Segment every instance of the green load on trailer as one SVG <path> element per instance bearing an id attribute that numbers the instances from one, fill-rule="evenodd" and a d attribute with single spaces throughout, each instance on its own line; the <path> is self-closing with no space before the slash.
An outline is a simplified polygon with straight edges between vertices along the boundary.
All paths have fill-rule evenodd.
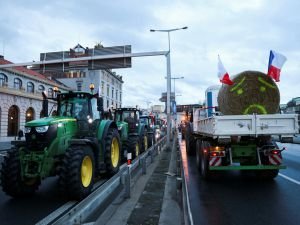
<path id="1" fill-rule="evenodd" d="M 210 94 L 209 97 L 217 96 L 217 99 L 211 99 L 205 102 L 216 103 L 219 105 L 209 105 L 195 109 L 189 113 L 190 122 L 186 124 L 186 150 L 188 155 L 196 154 L 196 162 L 201 175 L 204 179 L 208 179 L 220 171 L 229 170 L 246 170 L 251 171 L 259 177 L 265 179 L 273 179 L 278 175 L 279 169 L 284 169 L 283 161 L 281 152 L 285 149 L 279 149 L 277 145 L 272 139 L 272 135 L 280 135 L 282 142 L 290 140 L 294 134 L 298 133 L 298 116 L 295 114 L 278 114 L 280 97 L 278 88 L 274 81 L 264 73 L 253 71 L 245 71 L 233 77 L 233 85 L 223 84 L 218 93 Z M 216 90 L 214 86 L 207 89 L 207 93 L 212 90 Z"/>

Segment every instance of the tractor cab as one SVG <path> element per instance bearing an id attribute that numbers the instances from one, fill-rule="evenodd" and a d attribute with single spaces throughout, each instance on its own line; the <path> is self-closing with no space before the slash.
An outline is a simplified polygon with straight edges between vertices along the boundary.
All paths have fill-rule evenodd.
<path id="1" fill-rule="evenodd" d="M 57 95 L 57 116 L 62 117 L 69 117 L 77 119 L 78 128 L 78 132 L 86 135 L 96 130 L 95 129 L 91 129 L 91 125 L 92 126 L 100 121 L 100 116 L 103 111 L 103 105 L 101 101 L 102 99 L 98 97 L 98 94 L 94 95 L 89 93 L 83 92 L 70 92 L 66 93 L 61 93 Z"/>
<path id="2" fill-rule="evenodd" d="M 137 128 L 139 124 L 139 110 L 135 108 L 117 108 L 114 113 L 116 113 L 115 114 L 114 118 L 118 125 L 118 127 L 123 125 L 124 123 L 124 122 L 128 124 L 128 129 L 129 133 L 137 133 Z"/>

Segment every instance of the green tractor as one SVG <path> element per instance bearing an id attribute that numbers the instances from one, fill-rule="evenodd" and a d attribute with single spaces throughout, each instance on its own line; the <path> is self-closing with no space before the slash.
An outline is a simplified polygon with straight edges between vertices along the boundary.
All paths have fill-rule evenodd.
<path id="1" fill-rule="evenodd" d="M 140 122 L 145 125 L 145 126 L 147 130 L 148 147 L 151 147 L 156 141 L 155 117 L 153 116 L 147 115 L 144 115 L 140 116 Z"/>
<path id="2" fill-rule="evenodd" d="M 100 176 L 100 174 L 112 175 L 118 172 L 121 161 L 121 147 L 120 138 L 117 125 L 114 121 L 103 119 L 103 99 L 96 94 L 84 92 L 71 92 L 64 93 L 57 93 L 57 98 L 48 98 L 57 102 L 57 116 L 47 117 L 48 109 L 48 100 L 44 93 L 43 110 L 45 117 L 25 123 L 25 141 L 19 141 L 14 143 L 14 147 L 9 151 L 2 164 L 1 177 L 1 183 L 3 191 L 7 194 L 13 197 L 20 197 L 32 194 L 36 191 L 44 178 L 58 175 L 60 189 L 66 196 L 72 199 L 81 199 L 87 196 L 91 192 L 95 178 Z"/>
<path id="3" fill-rule="evenodd" d="M 136 158 L 137 156 L 148 148 L 147 128 L 144 124 L 140 123 L 139 118 L 140 111 L 136 108 L 117 108 L 114 112 L 114 119 L 118 127 L 119 133 L 121 138 L 123 149 L 123 153 L 124 161 L 127 157 L 127 153 L 132 153 L 132 159 Z"/>

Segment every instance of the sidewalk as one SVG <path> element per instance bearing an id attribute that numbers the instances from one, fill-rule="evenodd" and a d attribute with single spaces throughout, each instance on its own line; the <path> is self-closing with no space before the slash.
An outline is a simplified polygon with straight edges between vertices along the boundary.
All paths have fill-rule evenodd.
<path id="1" fill-rule="evenodd" d="M 11 142 L 9 141 L 2 141 L 4 142 L 0 142 L 0 151 L 6 150 L 11 148 Z"/>

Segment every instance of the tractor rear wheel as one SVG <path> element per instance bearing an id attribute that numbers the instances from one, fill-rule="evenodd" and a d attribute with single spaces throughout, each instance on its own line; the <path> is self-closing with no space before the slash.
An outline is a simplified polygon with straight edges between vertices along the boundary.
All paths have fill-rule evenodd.
<path id="1" fill-rule="evenodd" d="M 61 192 L 65 194 L 70 198 L 80 200 L 84 198 L 91 193 L 94 181 L 95 164 L 94 154 L 90 146 L 85 145 L 81 145 L 79 146 L 70 146 L 65 154 L 62 165 L 59 175 L 59 181 Z"/>
<path id="2" fill-rule="evenodd" d="M 109 128 L 107 135 L 105 138 L 105 161 L 107 172 L 107 174 L 112 175 L 116 174 L 119 170 L 119 168 L 121 160 L 121 154 L 120 141 L 120 137 L 117 129 L 111 128 Z"/>
<path id="3" fill-rule="evenodd" d="M 1 183 L 3 192 L 13 197 L 24 197 L 30 195 L 32 195 L 38 188 L 40 184 L 40 179 L 37 178 L 25 179 L 22 180 L 21 173 L 21 167 L 19 155 L 19 151 L 14 148 L 9 151 L 8 150 L 8 155 L 4 157 L 4 160 L 2 164 L 1 175 Z"/>

